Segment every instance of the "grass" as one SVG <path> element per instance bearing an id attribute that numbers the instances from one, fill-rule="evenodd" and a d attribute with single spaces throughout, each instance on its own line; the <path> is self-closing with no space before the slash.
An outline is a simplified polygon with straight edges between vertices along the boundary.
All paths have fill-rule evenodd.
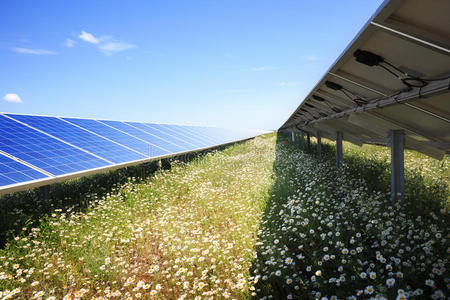
<path id="1" fill-rule="evenodd" d="M 173 161 L 167 170 L 158 170 L 145 180 L 128 178 L 126 183 L 114 184 L 107 181 L 109 188 L 98 194 L 85 193 L 86 201 L 83 208 L 55 208 L 29 226 L 20 221 L 21 232 L 10 236 L 0 254 L 0 298 L 103 298 L 186 299 L 260 298 L 264 299 L 367 298 L 376 295 L 390 299 L 399 297 L 438 298 L 445 293 L 448 297 L 449 279 L 447 275 L 449 242 L 448 187 L 448 158 L 439 163 L 414 153 L 406 155 L 408 205 L 391 206 L 388 193 L 386 150 L 372 147 L 354 148 L 345 144 L 345 170 L 335 170 L 332 144 L 324 145 L 324 158 L 322 162 L 281 136 L 271 134 L 198 157 L 187 163 Z"/>

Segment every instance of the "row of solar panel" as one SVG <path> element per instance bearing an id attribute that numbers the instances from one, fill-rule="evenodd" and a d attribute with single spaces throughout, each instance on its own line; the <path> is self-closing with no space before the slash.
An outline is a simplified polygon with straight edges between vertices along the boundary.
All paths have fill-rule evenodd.
<path id="1" fill-rule="evenodd" d="M 244 139 L 252 136 L 250 132 L 205 127 L 100 120 L 11 114 L 0 114 L 0 189 L 10 185 L 23 184 L 40 179 L 56 177 L 125 163 L 136 162 L 150 158 L 191 151 Z"/>

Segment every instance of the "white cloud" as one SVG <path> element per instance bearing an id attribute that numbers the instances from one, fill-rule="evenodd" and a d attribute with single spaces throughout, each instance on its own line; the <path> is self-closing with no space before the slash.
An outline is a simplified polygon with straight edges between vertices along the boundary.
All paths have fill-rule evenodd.
<path id="1" fill-rule="evenodd" d="M 262 66 L 260 67 L 255 67 L 251 69 L 252 71 L 256 72 L 260 72 L 264 71 L 273 70 L 276 68 L 274 67 L 266 66 Z"/>
<path id="2" fill-rule="evenodd" d="M 57 53 L 55 52 L 50 50 L 40 49 L 35 49 L 23 48 L 15 47 L 17 48 L 12 48 L 13 51 L 19 53 L 27 54 L 40 55 L 53 55 Z"/>
<path id="3" fill-rule="evenodd" d="M 278 84 L 281 87 L 299 86 L 301 84 L 298 82 L 286 82 L 284 81 Z"/>
<path id="4" fill-rule="evenodd" d="M 130 50 L 136 48 L 136 46 L 135 45 L 124 42 L 118 41 L 111 41 L 99 45 L 98 48 L 104 52 L 106 53 L 110 53 L 123 51 Z"/>
<path id="5" fill-rule="evenodd" d="M 101 40 L 95 37 L 90 33 L 83 31 L 82 31 L 80 35 L 78 35 L 79 38 L 84 41 L 87 42 L 94 44 L 99 44 Z"/>
<path id="6" fill-rule="evenodd" d="M 70 48 L 73 47 L 74 47 L 75 41 L 71 39 L 68 38 L 64 44 L 65 46 Z"/>
<path id="7" fill-rule="evenodd" d="M 89 43 L 96 45 L 98 49 L 102 52 L 107 55 L 111 55 L 118 52 L 134 49 L 137 47 L 133 44 L 118 40 L 117 40 L 109 36 L 96 37 L 92 34 L 85 31 L 82 31 L 78 37 L 82 40 Z"/>
<path id="8" fill-rule="evenodd" d="M 6 94 L 3 98 L 3 100 L 8 101 L 6 102 L 17 103 L 22 103 L 22 101 L 20 97 L 17 94 L 10 93 Z"/>

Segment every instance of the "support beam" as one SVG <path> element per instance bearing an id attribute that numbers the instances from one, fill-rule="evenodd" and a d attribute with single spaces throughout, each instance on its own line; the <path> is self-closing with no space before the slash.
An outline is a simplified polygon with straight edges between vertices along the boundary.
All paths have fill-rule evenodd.
<path id="1" fill-rule="evenodd" d="M 404 134 L 403 130 L 391 130 L 389 133 L 391 152 L 391 198 L 393 203 L 404 202 Z"/>
<path id="2" fill-rule="evenodd" d="M 343 160 L 343 149 L 342 145 L 343 135 L 341 131 L 337 131 L 336 134 L 336 164 L 338 168 L 342 168 Z"/>
<path id="3" fill-rule="evenodd" d="M 310 134 L 308 131 L 307 136 L 307 150 L 309 151 L 311 146 L 310 143 Z"/>
<path id="4" fill-rule="evenodd" d="M 40 187 L 39 188 L 40 196 L 41 200 L 45 200 L 44 201 L 48 200 L 49 194 L 49 187 L 51 186 L 47 185 L 45 185 Z"/>
<path id="5" fill-rule="evenodd" d="M 322 149 L 321 138 L 321 134 L 319 130 L 317 133 L 317 149 L 318 159 L 321 160 L 322 160 Z"/>
<path id="6" fill-rule="evenodd" d="M 295 142 L 295 135 L 294 131 L 291 131 L 291 136 L 292 142 Z"/>
<path id="7" fill-rule="evenodd" d="M 300 143 L 302 148 L 304 148 L 305 144 L 304 136 L 304 132 L 302 131 L 301 130 L 301 134 Z"/>

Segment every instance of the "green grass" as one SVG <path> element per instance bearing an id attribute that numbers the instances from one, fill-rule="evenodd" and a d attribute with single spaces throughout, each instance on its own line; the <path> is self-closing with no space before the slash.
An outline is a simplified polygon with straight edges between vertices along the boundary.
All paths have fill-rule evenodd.
<path id="1" fill-rule="evenodd" d="M 423 293 L 422 299 L 448 292 L 446 273 L 448 241 L 448 157 L 440 163 L 414 153 L 406 154 L 408 205 L 393 207 L 389 201 L 388 150 L 372 146 L 358 148 L 345 144 L 345 170 L 334 169 L 334 150 L 331 144 L 324 145 L 324 161 L 318 162 L 314 155 L 302 151 L 283 137 L 270 134 L 198 157 L 187 163 L 173 161 L 167 170 L 147 172 L 148 178 L 137 180 L 130 178 L 124 183 L 122 175 L 118 184 L 105 177 L 106 186 L 101 193 L 79 193 L 86 196 L 84 208 L 55 209 L 29 226 L 18 223 L 23 229 L 8 238 L 4 249 L 0 249 L 0 297 L 33 298 L 92 298 L 96 297 L 160 299 L 250 298 L 277 299 L 289 298 L 308 299 L 337 296 L 341 299 L 351 295 L 369 298 L 368 289 L 373 288 L 373 294 L 395 299 L 399 292 Z M 392 256 L 400 260 L 400 264 L 392 262 L 392 275 L 386 268 Z M 376 279 L 363 279 L 361 274 L 376 273 Z M 386 279 L 396 278 L 394 287 L 387 287 Z M 354 254 L 343 254 L 344 249 L 358 251 Z M 433 287 L 428 287 L 424 282 L 433 279 Z M 378 253 L 388 261 L 377 260 Z"/>

